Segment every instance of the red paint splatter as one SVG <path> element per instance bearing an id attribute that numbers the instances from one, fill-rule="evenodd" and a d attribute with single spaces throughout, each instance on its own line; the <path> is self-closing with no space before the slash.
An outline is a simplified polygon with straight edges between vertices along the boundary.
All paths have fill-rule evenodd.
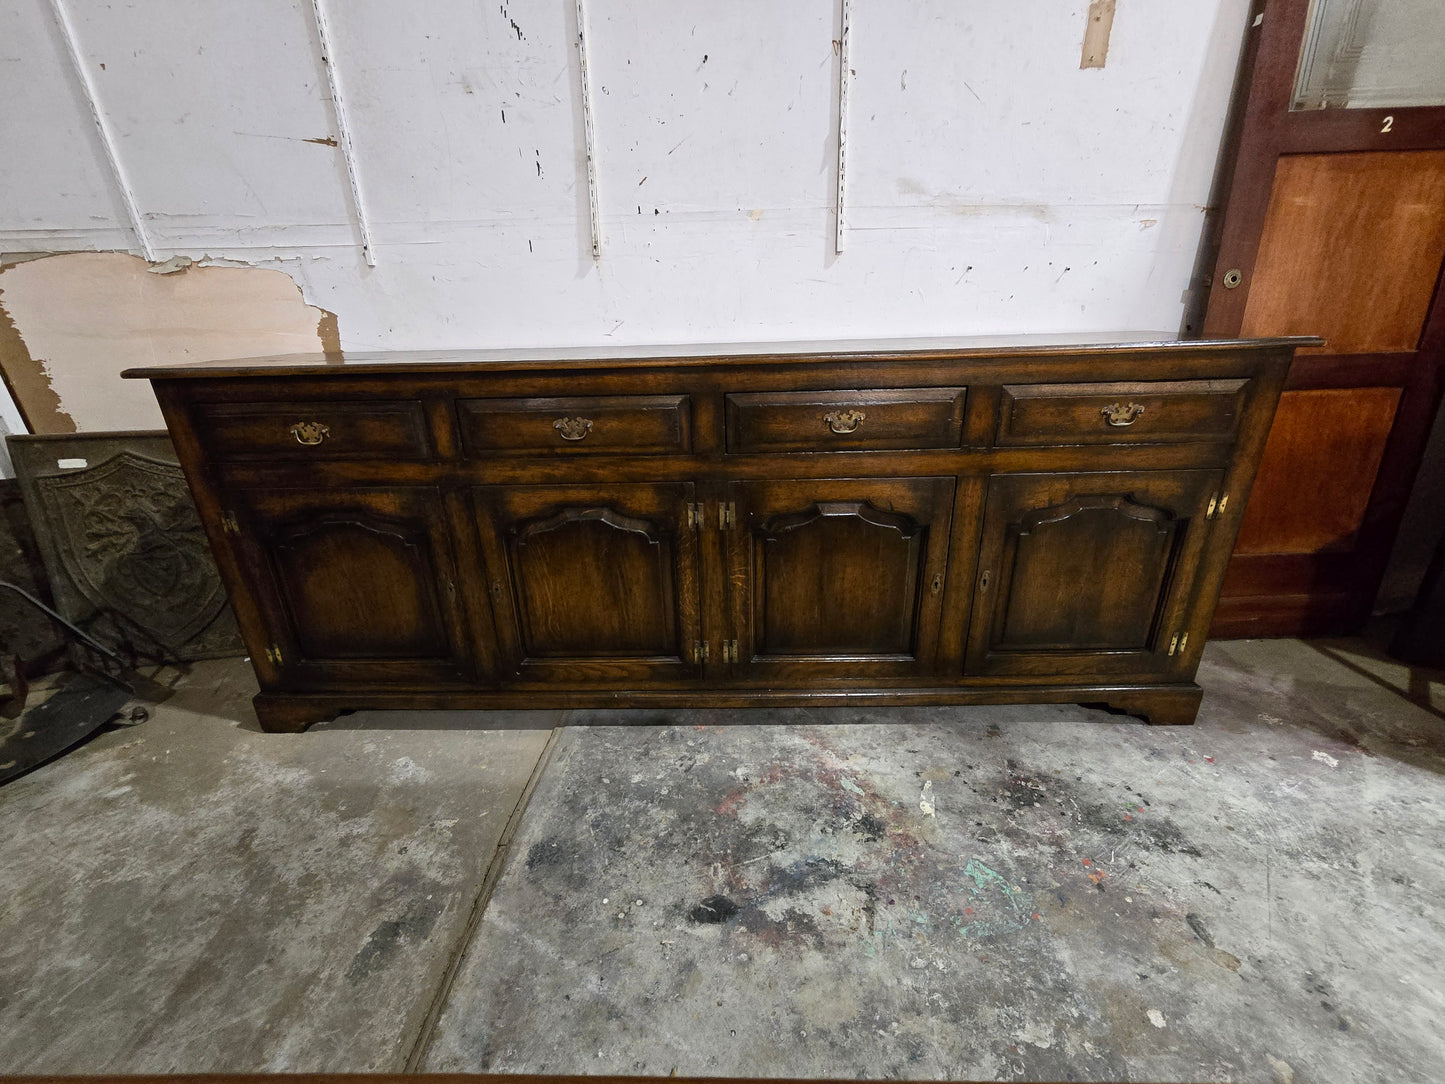
<path id="1" fill-rule="evenodd" d="M 748 796 L 749 787 L 739 787 L 731 791 L 715 808 L 715 813 L 720 816 L 736 817 L 739 809 Z"/>

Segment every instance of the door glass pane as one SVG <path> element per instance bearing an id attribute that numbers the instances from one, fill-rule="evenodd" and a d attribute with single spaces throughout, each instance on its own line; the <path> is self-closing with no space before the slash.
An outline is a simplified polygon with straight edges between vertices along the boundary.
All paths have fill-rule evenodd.
<path id="1" fill-rule="evenodd" d="M 1302 47 L 1291 108 L 1297 110 L 1332 108 L 1385 108 L 1445 105 L 1445 3 L 1440 0 L 1313 0 Z"/>

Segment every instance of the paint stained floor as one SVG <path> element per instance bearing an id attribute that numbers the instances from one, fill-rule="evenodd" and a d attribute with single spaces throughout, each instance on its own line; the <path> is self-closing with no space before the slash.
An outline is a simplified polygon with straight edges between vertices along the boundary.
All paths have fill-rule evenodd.
<path id="1" fill-rule="evenodd" d="M 484 883 L 504 821 L 543 750 L 546 730 L 506 734 L 420 728 L 467 721 L 423 715 L 356 715 L 299 738 L 245 733 L 202 711 L 109 736 L 0 791 L 0 877 L 8 903 L 0 903 L 0 1013 L 0 1071 L 424 1068 L 428 1070 L 990 1079 L 1325 1081 L 1438 1080 L 1445 1060 L 1445 711 L 1445 688 L 1352 642 L 1257 641 L 1210 644 L 1200 678 L 1207 691 L 1198 726 L 1161 729 L 1078 707 L 567 713 L 561 733 L 519 821 L 489 900 Z M 165 797 L 150 758 L 188 733 L 195 749 Z M 116 980 L 129 969 L 134 1009 L 119 1007 Z M 480 894 L 487 903 L 470 935 L 465 917 Z M 205 936 L 183 932 L 200 915 Z"/>

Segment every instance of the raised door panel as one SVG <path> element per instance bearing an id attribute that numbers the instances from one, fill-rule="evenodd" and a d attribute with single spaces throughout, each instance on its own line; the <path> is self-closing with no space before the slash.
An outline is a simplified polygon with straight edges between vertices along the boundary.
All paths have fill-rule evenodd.
<path id="1" fill-rule="evenodd" d="M 735 524 L 726 534 L 730 572 L 731 639 L 737 642 L 737 657 L 731 661 L 734 676 L 747 680 L 875 679 L 920 676 L 930 672 L 936 652 L 954 487 L 952 478 L 920 478 L 734 482 L 727 490 Z"/>
<path id="2" fill-rule="evenodd" d="M 270 659 L 287 686 L 334 687 L 362 683 L 464 682 L 472 676 L 471 653 L 456 596 L 455 558 L 439 492 L 429 488 L 384 489 L 270 490 L 236 494 L 236 545 L 251 574 L 273 643 L 267 646 L 280 657 Z"/>
<path id="3" fill-rule="evenodd" d="M 699 644 L 697 532 L 687 525 L 692 485 L 625 484 L 593 486 L 491 486 L 474 489 L 475 508 L 493 603 L 499 647 L 507 668 L 521 680 L 587 684 L 689 678 L 699 673 L 695 645 Z"/>
<path id="4" fill-rule="evenodd" d="M 1398 387 L 1288 391 L 1282 394 L 1236 543 L 1235 554 L 1300 554 L 1347 551 L 1353 547 L 1371 497 L 1401 396 Z"/>
<path id="5" fill-rule="evenodd" d="M 1309 334 L 1326 338 L 1324 346 L 1303 348 L 1299 354 L 1357 354 L 1416 350 L 1445 254 L 1445 151 L 1288 155 L 1279 160 L 1241 327 L 1241 335 Z"/>
<path id="6" fill-rule="evenodd" d="M 1102 677 L 1160 678 L 1177 669 L 1185 655 L 1178 645 L 1205 536 L 1210 500 L 1218 493 L 1222 474 L 1216 471 L 1140 472 L 998 476 L 990 480 L 965 668 L 969 675 L 1015 676 L 1044 681 Z"/>
<path id="7" fill-rule="evenodd" d="M 1235 292 L 1246 290 L 1238 332 L 1244 335 L 1318 334 L 1325 344 L 1300 350 L 1281 398 L 1213 624 L 1215 635 L 1271 635 L 1348 631 L 1368 615 L 1389 555 L 1441 387 L 1441 338 L 1442 304 L 1439 286 L 1445 252 L 1445 150 L 1282 155 L 1278 160 L 1260 230 L 1258 257 Z M 1239 304 L 1218 289 L 1211 309 Z"/>

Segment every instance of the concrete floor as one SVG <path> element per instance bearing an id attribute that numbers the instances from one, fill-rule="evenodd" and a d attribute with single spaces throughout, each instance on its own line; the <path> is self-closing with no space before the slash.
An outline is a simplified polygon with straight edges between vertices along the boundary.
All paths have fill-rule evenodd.
<path id="1" fill-rule="evenodd" d="M 235 662 L 198 664 L 147 724 L 111 733 L 0 790 L 0 1073 L 397 1069 L 982 1079 L 1335 1081 L 1440 1080 L 1445 1047 L 1445 684 L 1382 659 L 1361 641 L 1244 641 L 1209 645 L 1200 677 L 1207 693 L 1198 726 L 1163 729 L 1076 707 L 529 714 L 530 731 L 475 731 L 468 713 L 359 713 L 297 737 L 255 733 L 249 672 Z"/>

